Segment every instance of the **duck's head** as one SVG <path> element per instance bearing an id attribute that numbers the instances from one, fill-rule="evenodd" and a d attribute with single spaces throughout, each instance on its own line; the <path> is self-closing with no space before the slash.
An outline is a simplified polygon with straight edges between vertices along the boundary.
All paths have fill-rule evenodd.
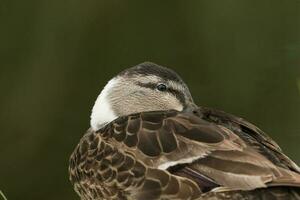
<path id="1" fill-rule="evenodd" d="M 93 130 L 97 130 L 118 117 L 135 113 L 148 111 L 167 110 L 173 109 L 178 111 L 194 109 L 196 106 L 193 101 L 192 97 L 187 86 L 179 76 L 179 75 L 172 70 L 149 62 L 146 62 L 127 69 L 123 71 L 109 81 L 101 92 L 96 101 L 91 114 L 91 126 Z"/>

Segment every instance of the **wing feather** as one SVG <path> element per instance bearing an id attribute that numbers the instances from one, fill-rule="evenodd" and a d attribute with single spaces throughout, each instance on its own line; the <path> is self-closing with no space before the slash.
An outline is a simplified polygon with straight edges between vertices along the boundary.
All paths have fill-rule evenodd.
<path id="1" fill-rule="evenodd" d="M 89 130 L 78 145 L 70 159 L 70 178 L 82 199 L 197 199 L 203 192 L 212 191 L 250 190 L 272 186 L 287 186 L 300 187 L 300 178 L 298 167 L 286 156 L 282 152 L 278 145 L 265 134 L 253 125 L 243 120 L 219 111 L 214 111 L 207 108 L 199 108 L 198 114 L 173 111 L 160 111 L 141 113 L 121 117 L 96 132 Z"/>

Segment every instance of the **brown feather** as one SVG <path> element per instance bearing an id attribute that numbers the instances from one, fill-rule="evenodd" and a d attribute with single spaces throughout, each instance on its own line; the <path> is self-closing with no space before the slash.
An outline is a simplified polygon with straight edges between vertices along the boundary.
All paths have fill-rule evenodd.
<path id="1" fill-rule="evenodd" d="M 136 114 L 119 118 L 96 132 L 89 130 L 81 140 L 70 159 L 70 179 L 76 190 L 83 200 L 96 199 L 237 199 L 242 196 L 250 199 L 256 195 L 265 198 L 273 197 L 279 199 L 290 196 L 297 200 L 300 186 L 300 175 L 297 166 L 285 155 L 274 141 L 253 125 L 240 118 L 235 117 L 226 113 L 205 108 L 198 108 L 197 114 L 172 111 L 159 111 Z"/>

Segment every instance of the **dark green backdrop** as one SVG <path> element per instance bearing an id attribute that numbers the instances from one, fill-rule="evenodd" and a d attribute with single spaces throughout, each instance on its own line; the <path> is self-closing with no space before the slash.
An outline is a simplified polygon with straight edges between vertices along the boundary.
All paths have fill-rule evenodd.
<path id="1" fill-rule="evenodd" d="M 186 1 L 176 0 L 154 1 L 88 0 L 84 1 L 74 0 L 0 0 L 0 92 L 0 126 L 1 130 L 0 157 L 0 188 L 7 196 L 9 200 L 33 200 L 38 199 L 51 200 L 77 199 L 68 180 L 68 157 L 84 132 L 89 126 L 89 115 L 95 99 L 106 82 L 120 70 L 147 60 L 175 69 L 187 82 L 195 99 L 198 104 L 218 108 L 243 117 L 256 124 L 272 136 L 280 144 L 284 151 L 298 163 L 300 162 L 300 0 L 204 0 Z"/>

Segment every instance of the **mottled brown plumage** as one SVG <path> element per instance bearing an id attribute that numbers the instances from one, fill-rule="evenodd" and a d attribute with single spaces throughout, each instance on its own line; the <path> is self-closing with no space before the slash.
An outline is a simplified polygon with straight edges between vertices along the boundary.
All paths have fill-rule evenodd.
<path id="1" fill-rule="evenodd" d="M 218 199 L 300 199 L 300 176 L 299 167 L 285 155 L 274 141 L 255 126 L 244 120 L 224 112 L 202 107 L 198 107 L 187 111 L 179 111 L 171 110 L 144 112 L 132 114 L 120 117 L 96 131 L 88 130 L 75 149 L 70 160 L 70 179 L 82 200 L 117 199 Z"/>
<path id="2" fill-rule="evenodd" d="M 75 183 L 76 190 L 86 199 L 127 199 L 178 199 L 199 198 L 202 191 L 206 192 L 214 189 L 214 193 L 205 195 L 204 199 L 214 198 L 215 193 L 221 197 L 225 194 L 234 196 L 238 199 L 245 196 L 251 197 L 260 194 L 267 197 L 272 195 L 280 199 L 280 195 L 293 195 L 297 198 L 296 189 L 290 187 L 300 187 L 300 175 L 294 163 L 283 154 L 277 145 L 254 126 L 243 120 L 220 112 L 215 112 L 206 108 L 200 108 L 196 114 L 178 112 L 174 111 L 141 113 L 119 118 L 102 129 L 96 132 L 88 132 L 81 141 L 72 155 L 70 167 L 71 181 Z M 184 164 L 176 169 L 164 170 L 157 170 L 158 166 L 169 160 L 178 160 L 188 156 L 202 156 L 191 164 Z M 281 186 L 282 189 L 262 189 L 249 192 L 240 192 L 236 195 L 236 190 L 252 190 L 256 188 Z"/>

